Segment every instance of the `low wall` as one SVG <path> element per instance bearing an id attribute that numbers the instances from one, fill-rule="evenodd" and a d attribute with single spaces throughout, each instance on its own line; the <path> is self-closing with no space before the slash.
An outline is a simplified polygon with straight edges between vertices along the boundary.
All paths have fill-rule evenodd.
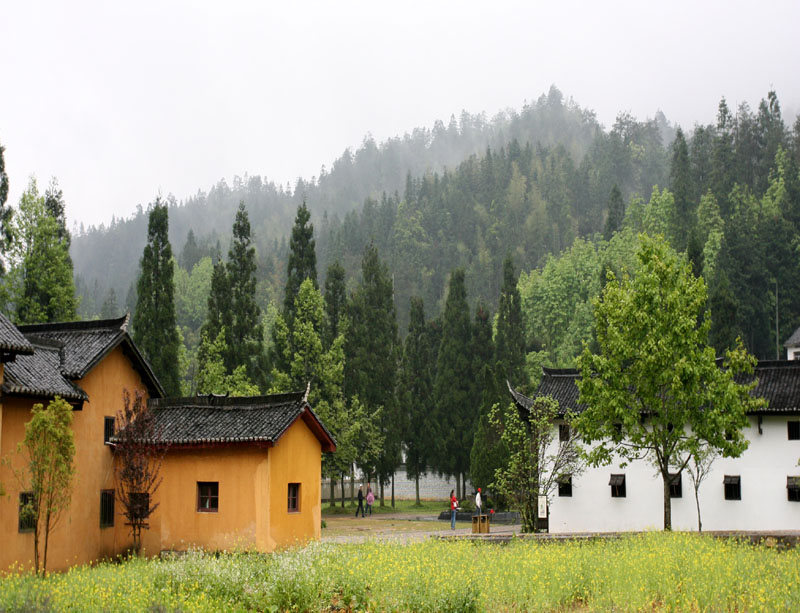
<path id="1" fill-rule="evenodd" d="M 438 500 L 447 501 L 451 490 L 456 489 L 456 481 L 455 477 L 440 476 L 430 473 L 420 477 L 420 498 L 424 500 Z M 401 465 L 395 473 L 394 482 L 395 500 L 416 500 L 415 480 L 407 477 L 405 466 Z M 323 478 L 321 494 L 323 502 L 329 501 L 330 491 L 330 480 Z M 335 499 L 341 499 L 341 483 L 338 479 L 334 482 Z M 366 486 L 366 482 L 361 478 L 357 477 L 354 484 L 354 493 L 357 494 L 359 484 Z M 474 497 L 472 483 L 468 479 L 466 485 L 468 498 Z M 391 498 L 392 484 L 384 485 L 384 494 L 387 499 Z M 348 477 L 345 481 L 345 497 L 350 497 L 350 481 Z M 379 495 L 380 489 L 374 480 L 371 484 L 376 499 Z"/>

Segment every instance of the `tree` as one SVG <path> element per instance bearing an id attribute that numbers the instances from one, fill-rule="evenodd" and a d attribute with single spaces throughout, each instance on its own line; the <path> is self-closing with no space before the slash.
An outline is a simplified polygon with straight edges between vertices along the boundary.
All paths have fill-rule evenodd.
<path id="1" fill-rule="evenodd" d="M 621 229 L 625 215 L 625 207 L 620 190 L 615 183 L 609 195 L 607 207 L 608 211 L 604 231 L 604 237 L 606 241 L 610 240 L 614 233 Z"/>
<path id="2" fill-rule="evenodd" d="M 46 574 L 49 535 L 56 526 L 64 511 L 69 507 L 72 493 L 72 482 L 75 470 L 74 465 L 75 447 L 72 427 L 73 409 L 68 402 L 57 396 L 46 408 L 41 404 L 35 404 L 32 409 L 31 420 L 25 424 L 25 437 L 19 448 L 26 458 L 28 466 L 18 474 L 22 488 L 28 495 L 22 501 L 21 520 L 32 526 L 34 531 L 34 569 L 36 573 Z M 43 538 L 43 550 L 40 556 L 40 546 Z"/>
<path id="3" fill-rule="evenodd" d="M 72 264 L 69 255 L 69 241 L 62 237 L 62 229 L 57 219 L 50 215 L 45 204 L 45 197 L 40 196 L 35 179 L 31 178 L 27 189 L 20 198 L 19 213 L 13 218 L 13 234 L 15 238 L 10 252 L 12 269 L 9 278 L 11 299 L 15 304 L 17 321 L 23 323 L 40 323 L 75 319 L 78 302 L 76 298 Z"/>
<path id="4" fill-rule="evenodd" d="M 516 386 L 524 385 L 525 347 L 525 332 L 522 318 L 521 299 L 516 277 L 512 258 L 509 254 L 505 259 L 503 265 L 503 283 L 499 299 L 494 347 L 495 351 L 494 359 L 497 371 L 497 390 L 504 389 L 506 380 Z"/>
<path id="5" fill-rule="evenodd" d="M 405 342 L 398 383 L 398 402 L 403 420 L 403 438 L 405 450 L 405 460 L 407 476 L 415 480 L 416 506 L 420 506 L 419 477 L 426 475 L 437 438 L 435 425 L 431 419 L 433 412 L 432 396 L 433 384 L 431 369 L 430 350 L 426 329 L 423 300 L 418 297 L 411 297 L 409 325 Z"/>
<path id="6" fill-rule="evenodd" d="M 690 231 L 694 223 L 694 208 L 692 200 L 694 190 L 692 184 L 691 167 L 688 146 L 682 130 L 679 126 L 672 147 L 672 156 L 670 170 L 670 190 L 674 196 L 675 204 L 675 217 L 674 222 L 677 241 L 675 248 L 679 250 L 685 250 L 688 244 Z"/>
<path id="7" fill-rule="evenodd" d="M 132 399 L 128 390 L 123 391 L 124 408 L 116 415 L 116 430 L 114 451 L 116 488 L 116 494 L 131 529 L 134 551 L 138 553 L 141 549 L 141 530 L 149 528 L 147 520 L 158 507 L 159 503 L 154 502 L 154 496 L 162 480 L 160 473 L 163 458 L 168 448 L 166 444 L 160 442 L 160 433 L 156 426 L 154 415 L 147 405 L 146 399 L 141 391 L 136 390 Z"/>
<path id="8" fill-rule="evenodd" d="M 485 488 L 492 482 L 495 469 L 503 460 L 494 456 L 498 450 L 496 437 L 491 429 L 481 427 L 481 417 L 488 413 L 498 396 L 494 366 L 495 347 L 492 338 L 492 327 L 490 313 L 480 299 L 476 307 L 472 332 L 470 353 L 473 362 L 471 368 L 474 376 L 470 401 L 472 405 L 469 411 L 476 416 L 476 424 L 472 426 L 474 434 L 470 448 L 469 472 L 473 486 Z"/>
<path id="9" fill-rule="evenodd" d="M 100 315 L 101 319 L 111 319 L 119 316 L 119 307 L 117 303 L 116 294 L 114 289 L 112 286 L 106 294 L 106 296 L 102 305 Z"/>
<path id="10" fill-rule="evenodd" d="M 692 275 L 690 265 L 672 251 L 661 237 L 640 236 L 639 267 L 634 277 L 623 276 L 619 281 L 611 274 L 600 299 L 594 302 L 598 352 L 592 354 L 587 347 L 578 360 L 581 377 L 577 384 L 581 403 L 588 406 L 576 423 L 587 446 L 594 444 L 587 457 L 592 465 L 608 464 L 617 455 L 624 463 L 644 457 L 653 463 L 662 477 L 664 497 L 664 529 L 671 529 L 670 483 L 674 474 L 680 474 L 692 454 L 696 454 L 701 445 L 708 445 L 726 456 L 737 457 L 749 444 L 740 430 L 747 425 L 747 412 L 758 408 L 763 403 L 748 396 L 755 383 L 741 384 L 734 379 L 740 374 L 751 373 L 755 360 L 745 352 L 740 343 L 726 354 L 723 368 L 716 365 L 714 348 L 707 345 L 711 316 L 702 317 L 706 303 L 706 283 Z"/>
<path id="11" fill-rule="evenodd" d="M 362 278 L 348 305 L 349 326 L 345 346 L 345 393 L 348 398 L 358 397 L 370 413 L 382 407 L 380 429 L 385 442 L 376 468 L 381 482 L 381 505 L 384 505 L 383 484 L 388 483 L 400 461 L 402 434 L 402 423 L 395 397 L 398 359 L 400 353 L 391 277 L 386 264 L 381 261 L 376 247 L 371 244 L 365 249 L 362 260 Z"/>
<path id="12" fill-rule="evenodd" d="M 290 326 L 293 318 L 293 310 L 294 300 L 304 279 L 310 278 L 315 287 L 317 287 L 317 280 L 315 242 L 313 236 L 313 224 L 309 223 L 310 213 L 304 201 L 298 208 L 290 240 L 284 300 L 284 315 Z"/>
<path id="13" fill-rule="evenodd" d="M 345 316 L 346 302 L 345 270 L 337 259 L 328 267 L 324 287 L 324 293 L 326 320 L 326 331 L 324 337 L 325 347 L 329 347 L 338 334 L 340 319 Z"/>
<path id="14" fill-rule="evenodd" d="M 435 417 L 440 435 L 436 464 L 437 469 L 444 473 L 457 476 L 457 494 L 460 500 L 463 494 L 464 475 L 469 469 L 475 421 L 477 417 L 474 410 L 473 385 L 474 378 L 473 363 L 470 354 L 472 330 L 467 302 L 464 270 L 458 269 L 452 272 L 445 306 L 441 344 L 438 352 L 437 371 L 434 387 Z"/>
<path id="15" fill-rule="evenodd" d="M 178 395 L 180 391 L 180 378 L 178 368 L 179 340 L 175 313 L 172 251 L 168 236 L 168 207 L 158 197 L 150 209 L 148 223 L 148 238 L 140 263 L 140 274 L 137 285 L 137 302 L 133 320 L 133 337 L 169 395 Z"/>
<path id="16" fill-rule="evenodd" d="M 707 445 L 703 445 L 690 455 L 689 461 L 686 465 L 686 469 L 692 483 L 695 496 L 698 520 L 698 532 L 702 532 L 701 510 L 699 499 L 699 491 L 701 484 L 710 473 L 713 463 L 719 454 L 713 448 Z"/>
<path id="17" fill-rule="evenodd" d="M 233 227 L 233 238 L 228 256 L 227 271 L 230 291 L 231 325 L 225 362 L 228 370 L 232 373 L 239 365 L 244 365 L 249 379 L 262 384 L 266 383 L 264 374 L 261 370 L 264 355 L 263 332 L 260 309 L 256 301 L 256 257 L 255 248 L 251 244 L 251 227 L 244 203 L 240 202 Z"/>
<path id="18" fill-rule="evenodd" d="M 5 170 L 4 152 L 5 148 L 0 144 L 0 275 L 5 274 L 5 255 L 12 238 L 11 227 L 11 223 L 13 216 L 13 209 L 6 206 L 8 196 L 9 186 L 8 175 Z"/>
<path id="19" fill-rule="evenodd" d="M 227 373 L 224 362 L 224 355 L 226 351 L 225 340 L 225 331 L 224 327 L 213 341 L 203 332 L 198 354 L 203 356 L 202 360 L 199 360 L 202 364 L 197 373 L 197 392 L 201 394 L 221 394 L 233 396 L 253 396 L 259 394 L 259 388 L 251 383 L 247 376 L 244 365 L 237 366 L 231 374 Z"/>
<path id="20" fill-rule="evenodd" d="M 507 464 L 496 469 L 493 488 L 508 499 L 520 512 L 523 532 L 536 532 L 538 528 L 538 504 L 539 496 L 549 497 L 558 483 L 581 473 L 582 465 L 577 432 L 571 427 L 574 417 L 566 413 L 562 418 L 569 431 L 567 440 L 553 444 L 557 430 L 553 422 L 560 417 L 558 403 L 549 396 L 536 397 L 528 410 L 519 409 L 511 402 L 503 412 L 498 403 L 494 405 L 490 414 L 490 423 L 501 433 L 501 438 L 508 451 Z"/>

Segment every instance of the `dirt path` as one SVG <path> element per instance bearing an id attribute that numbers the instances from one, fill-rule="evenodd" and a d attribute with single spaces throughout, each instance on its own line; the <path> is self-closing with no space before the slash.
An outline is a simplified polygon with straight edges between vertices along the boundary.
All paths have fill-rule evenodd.
<path id="1" fill-rule="evenodd" d="M 322 531 L 321 542 L 358 543 L 368 540 L 403 542 L 413 542 L 436 536 L 463 536 L 471 534 L 471 524 L 466 522 L 458 522 L 455 530 L 451 530 L 449 522 L 439 520 L 434 516 L 427 516 L 414 513 L 398 513 L 389 515 L 376 515 L 372 517 L 360 518 L 334 516 L 325 518 L 326 526 Z M 517 534 L 520 530 L 520 525 L 503 525 L 495 524 L 490 528 L 493 534 Z"/>

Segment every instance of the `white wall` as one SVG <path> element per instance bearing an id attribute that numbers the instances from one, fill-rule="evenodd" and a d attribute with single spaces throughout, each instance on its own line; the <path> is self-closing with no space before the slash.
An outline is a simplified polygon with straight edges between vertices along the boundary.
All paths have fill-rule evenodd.
<path id="1" fill-rule="evenodd" d="M 740 458 L 717 458 L 710 473 L 701 484 L 699 493 L 703 530 L 800 530 L 800 502 L 788 502 L 786 488 L 787 476 L 800 475 L 800 440 L 788 440 L 787 420 L 800 420 L 800 416 L 764 416 L 761 435 L 758 431 L 758 417 L 749 417 L 750 427 L 744 430 L 750 445 Z M 614 464 L 597 468 L 588 468 L 573 480 L 572 497 L 559 497 L 556 489 L 550 499 L 550 532 L 634 531 L 663 528 L 663 487 L 661 478 L 650 462 L 634 461 L 623 469 Z M 697 514 L 693 486 L 685 470 L 682 476 L 683 498 L 672 498 L 672 527 L 676 530 L 697 530 Z M 727 475 L 741 475 L 741 501 L 724 500 L 723 476 Z M 608 479 L 612 473 L 624 473 L 626 477 L 626 498 L 612 498 Z"/>

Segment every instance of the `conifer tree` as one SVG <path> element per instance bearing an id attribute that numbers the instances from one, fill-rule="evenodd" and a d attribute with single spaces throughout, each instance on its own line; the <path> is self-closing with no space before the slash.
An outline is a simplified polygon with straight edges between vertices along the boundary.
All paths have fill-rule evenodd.
<path id="1" fill-rule="evenodd" d="M 137 285 L 137 302 L 133 320 L 133 338 L 161 382 L 167 394 L 176 395 L 180 393 L 180 381 L 178 367 L 179 341 L 175 313 L 172 251 L 168 236 L 168 209 L 159 196 L 153 204 L 148 216 L 148 238 L 140 264 L 140 274 Z"/>
<path id="2" fill-rule="evenodd" d="M 376 466 L 382 484 L 388 482 L 400 460 L 401 433 L 401 422 L 395 397 L 399 345 L 391 276 L 385 263 L 381 262 L 376 246 L 370 244 L 365 250 L 362 260 L 362 281 L 348 304 L 350 326 L 346 340 L 346 360 L 345 383 L 346 397 L 351 398 L 357 396 L 370 412 L 382 407 L 380 425 L 381 433 L 385 438 L 384 445 Z M 383 504 L 383 488 L 381 488 L 381 504 Z"/>
<path id="3" fill-rule="evenodd" d="M 497 325 L 494 360 L 497 371 L 497 388 L 502 395 L 505 388 L 505 380 L 509 381 L 516 387 L 524 385 L 525 349 L 525 338 L 521 307 L 521 298 L 517 285 L 517 280 L 512 259 L 509 254 L 505 259 L 503 265 L 503 283 L 498 305 Z"/>
<path id="4" fill-rule="evenodd" d="M 608 205 L 608 214 L 605 225 L 604 232 L 604 237 L 606 241 L 610 240 L 614 233 L 620 230 L 622 226 L 625 212 L 625 208 L 621 193 L 617 185 L 615 183 L 609 196 Z"/>
<path id="5" fill-rule="evenodd" d="M 8 175 L 5 170 L 4 154 L 5 148 L 0 144 L 0 256 L 4 256 L 11 240 L 11 221 L 14 210 L 10 207 L 6 207 L 9 187 Z M 0 257 L 0 275 L 5 274 L 3 258 Z"/>
<path id="6" fill-rule="evenodd" d="M 256 259 L 255 248 L 251 244 L 251 227 L 244 203 L 240 202 L 233 227 L 233 238 L 228 256 L 227 273 L 230 290 L 231 328 L 225 363 L 229 372 L 233 372 L 239 366 L 244 364 L 249 380 L 262 384 L 266 382 L 264 372 L 258 372 L 263 356 L 263 327 L 260 310 L 256 302 Z"/>
<path id="7" fill-rule="evenodd" d="M 472 330 L 465 286 L 465 274 L 463 269 L 456 269 L 451 276 L 444 311 L 442 336 L 437 363 L 437 372 L 434 387 L 435 415 L 438 429 L 440 433 L 436 466 L 442 473 L 457 476 L 457 491 L 460 498 L 463 494 L 461 486 L 469 469 L 475 418 L 473 397 L 473 363 L 470 355 Z"/>
<path id="8" fill-rule="evenodd" d="M 346 301 L 345 270 L 337 259 L 327 270 L 324 288 L 324 294 L 326 318 L 325 345 L 328 348 L 339 333 L 339 322 L 341 317 L 345 315 Z"/>
<path id="9" fill-rule="evenodd" d="M 416 504 L 420 506 L 419 478 L 426 474 L 437 439 L 435 425 L 430 418 L 433 412 L 432 396 L 433 392 L 432 365 L 430 358 L 430 350 L 422 299 L 416 296 L 411 298 L 408 335 L 406 336 L 398 387 L 398 399 L 403 420 L 404 432 L 403 437 L 406 454 L 406 467 L 407 477 L 415 479 L 416 493 Z"/>
<path id="10" fill-rule="evenodd" d="M 313 235 L 313 224 L 309 224 L 310 214 L 305 202 L 298 208 L 290 240 L 284 301 L 284 315 L 290 327 L 293 316 L 294 302 L 300 287 L 305 278 L 310 278 L 317 288 L 317 280 L 315 242 Z"/>
<path id="11" fill-rule="evenodd" d="M 692 201 L 693 188 L 691 182 L 691 167 L 688 148 L 683 132 L 679 126 L 672 147 L 672 155 L 670 171 L 670 189 L 673 194 L 675 202 L 675 210 L 674 231 L 678 244 L 673 246 L 680 251 L 687 249 L 691 229 L 694 225 L 694 207 Z"/>
<path id="12" fill-rule="evenodd" d="M 13 220 L 15 240 L 11 248 L 12 273 L 9 278 L 12 299 L 16 307 L 17 321 L 23 323 L 37 323 L 72 320 L 76 317 L 77 305 L 72 264 L 68 250 L 68 241 L 63 238 L 59 221 L 48 213 L 44 197 L 40 195 L 34 178 L 20 199 L 19 212 Z"/>

